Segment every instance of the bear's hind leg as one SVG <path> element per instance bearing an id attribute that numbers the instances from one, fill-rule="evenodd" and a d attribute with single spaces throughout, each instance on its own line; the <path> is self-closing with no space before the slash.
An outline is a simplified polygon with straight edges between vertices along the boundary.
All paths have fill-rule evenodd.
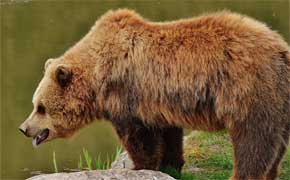
<path id="1" fill-rule="evenodd" d="M 153 127 L 145 126 L 141 120 L 137 118 L 131 118 L 133 119 L 120 120 L 116 120 L 112 122 L 123 145 L 127 151 L 134 164 L 134 170 L 144 169 L 159 170 L 160 165 L 163 153 L 163 141 L 160 129 Z"/>
<path id="2" fill-rule="evenodd" d="M 278 131 L 268 127 L 270 126 L 261 122 L 257 121 L 248 121 L 249 124 L 246 122 L 235 123 L 234 128 L 230 130 L 230 132 L 234 148 L 234 173 L 231 179 L 236 180 L 266 180 L 266 176 L 268 171 L 274 162 L 277 155 L 278 149 L 280 142 L 277 142 L 279 136 Z M 270 127 L 275 127 L 274 125 Z"/>
<path id="3" fill-rule="evenodd" d="M 160 169 L 162 170 L 168 168 L 173 168 L 180 172 L 184 163 L 183 154 L 183 131 L 181 128 L 173 127 L 168 127 L 170 128 L 166 128 L 162 129 L 162 136 L 164 144 L 164 149 L 163 147 L 164 152 L 162 160 Z"/>
<path id="4" fill-rule="evenodd" d="M 277 156 L 272 166 L 272 167 L 267 174 L 267 180 L 273 180 L 278 177 L 279 173 L 279 166 L 282 160 L 285 153 L 286 153 L 288 144 L 289 144 L 290 128 L 290 123 L 289 126 L 288 124 L 283 132 L 283 136 L 282 137 L 284 141 L 284 143 L 281 143 Z"/>

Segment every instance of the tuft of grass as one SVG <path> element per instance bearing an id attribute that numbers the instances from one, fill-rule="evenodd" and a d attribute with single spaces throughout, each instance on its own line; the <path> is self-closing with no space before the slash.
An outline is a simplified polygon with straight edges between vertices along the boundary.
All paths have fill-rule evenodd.
<path id="1" fill-rule="evenodd" d="M 92 170 L 92 158 L 89 154 L 87 149 L 83 148 L 83 153 L 87 167 L 89 170 Z"/>
<path id="2" fill-rule="evenodd" d="M 116 150 L 115 155 L 114 153 L 112 159 L 114 159 L 114 160 L 118 157 L 119 157 L 122 152 L 123 151 L 121 147 L 117 147 Z"/>
<path id="3" fill-rule="evenodd" d="M 55 151 L 53 151 L 53 160 L 54 172 L 57 173 L 58 173 L 58 169 L 56 161 L 56 158 Z"/>
<path id="4" fill-rule="evenodd" d="M 107 153 L 106 158 L 106 160 L 104 164 L 104 168 L 102 169 L 109 169 L 112 161 Z"/>
<path id="5" fill-rule="evenodd" d="M 82 154 L 80 154 L 79 159 L 77 165 L 78 170 L 80 170 L 80 171 L 85 169 L 92 170 L 97 169 L 95 170 L 108 169 L 111 167 L 111 163 L 122 153 L 122 149 L 121 147 L 117 147 L 115 153 L 110 156 L 107 153 L 105 160 L 103 160 L 102 161 L 100 153 L 97 157 L 97 158 L 90 155 L 87 149 L 85 148 L 82 149 Z M 53 158 L 54 172 L 58 172 L 55 154 L 55 152 L 53 152 Z M 94 163 L 95 167 L 93 165 Z"/>
<path id="6" fill-rule="evenodd" d="M 95 157 L 95 165 L 96 169 L 101 170 L 99 169 L 103 169 L 103 165 L 101 164 L 103 164 L 100 157 L 100 153 L 97 158 L 97 160 Z"/>

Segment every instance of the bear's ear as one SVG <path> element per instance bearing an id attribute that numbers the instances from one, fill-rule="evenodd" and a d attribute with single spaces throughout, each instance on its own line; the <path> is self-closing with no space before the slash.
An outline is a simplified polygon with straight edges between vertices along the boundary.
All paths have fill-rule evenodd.
<path id="1" fill-rule="evenodd" d="M 49 59 L 45 62 L 44 70 L 46 70 L 50 64 L 51 64 L 54 59 L 51 58 Z"/>
<path id="2" fill-rule="evenodd" d="M 72 78 L 72 73 L 70 69 L 69 68 L 62 65 L 61 65 L 57 67 L 55 75 L 56 75 L 56 79 L 59 85 L 63 88 L 65 87 L 71 82 Z"/>

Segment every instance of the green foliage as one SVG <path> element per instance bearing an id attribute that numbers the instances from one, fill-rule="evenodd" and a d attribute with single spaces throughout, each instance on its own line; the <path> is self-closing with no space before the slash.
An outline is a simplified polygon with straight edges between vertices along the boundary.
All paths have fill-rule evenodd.
<path id="1" fill-rule="evenodd" d="M 84 156 L 87 167 L 89 170 L 92 170 L 92 158 L 89 154 L 87 149 L 83 148 L 83 156 Z"/>
<path id="2" fill-rule="evenodd" d="M 289 147 L 287 152 L 283 159 L 281 167 L 282 167 L 281 170 L 280 179 L 283 180 L 289 179 L 290 175 L 290 147 Z"/>
<path id="3" fill-rule="evenodd" d="M 95 165 L 96 169 L 103 169 L 103 165 L 101 164 L 103 164 L 100 158 L 100 154 L 99 153 L 97 160 L 95 157 Z"/>
<path id="4" fill-rule="evenodd" d="M 56 161 L 56 158 L 55 151 L 53 151 L 53 158 L 54 172 L 57 173 L 58 173 L 58 169 Z"/>
<path id="5" fill-rule="evenodd" d="M 78 164 L 77 162 L 77 166 L 78 170 L 82 170 L 86 169 L 90 170 L 99 169 L 97 170 L 105 169 L 109 169 L 111 165 L 111 164 L 122 152 L 122 148 L 117 146 L 116 151 L 113 155 L 109 156 L 107 153 L 105 160 L 103 161 L 100 154 L 96 157 L 94 158 L 90 155 L 87 149 L 85 148 L 82 149 L 82 154 L 80 154 Z M 57 172 L 58 172 L 56 160 L 55 156 L 55 152 L 53 152 L 53 157 L 54 171 Z M 96 166 L 94 167 L 93 168 L 93 163 Z M 84 162 L 83 160 L 84 157 Z"/>
<path id="6" fill-rule="evenodd" d="M 112 155 L 114 155 L 113 158 L 114 159 L 115 159 L 120 156 L 120 155 L 122 152 L 122 148 L 121 147 L 117 147 L 116 150 L 115 154 Z"/>
<path id="7" fill-rule="evenodd" d="M 233 158 L 233 148 L 228 135 L 226 132 L 211 133 L 201 132 L 193 132 L 189 137 L 187 145 L 185 147 L 185 155 L 184 153 L 186 163 L 184 169 L 188 169 L 188 171 L 182 173 L 179 179 L 182 180 L 221 180 L 228 179 L 231 175 L 233 166 L 232 162 Z M 288 180 L 290 176 L 290 152 L 289 149 L 284 158 L 281 168 L 281 173 L 279 178 L 282 180 Z M 191 171 L 191 165 L 198 169 L 197 171 Z"/>

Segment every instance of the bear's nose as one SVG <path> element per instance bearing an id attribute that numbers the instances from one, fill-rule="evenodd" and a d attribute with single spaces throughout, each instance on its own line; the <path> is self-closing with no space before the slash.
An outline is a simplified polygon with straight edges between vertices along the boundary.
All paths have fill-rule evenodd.
<path id="1" fill-rule="evenodd" d="M 25 130 L 23 127 L 19 127 L 19 129 L 24 135 L 28 137 L 27 131 L 26 127 Z"/>

